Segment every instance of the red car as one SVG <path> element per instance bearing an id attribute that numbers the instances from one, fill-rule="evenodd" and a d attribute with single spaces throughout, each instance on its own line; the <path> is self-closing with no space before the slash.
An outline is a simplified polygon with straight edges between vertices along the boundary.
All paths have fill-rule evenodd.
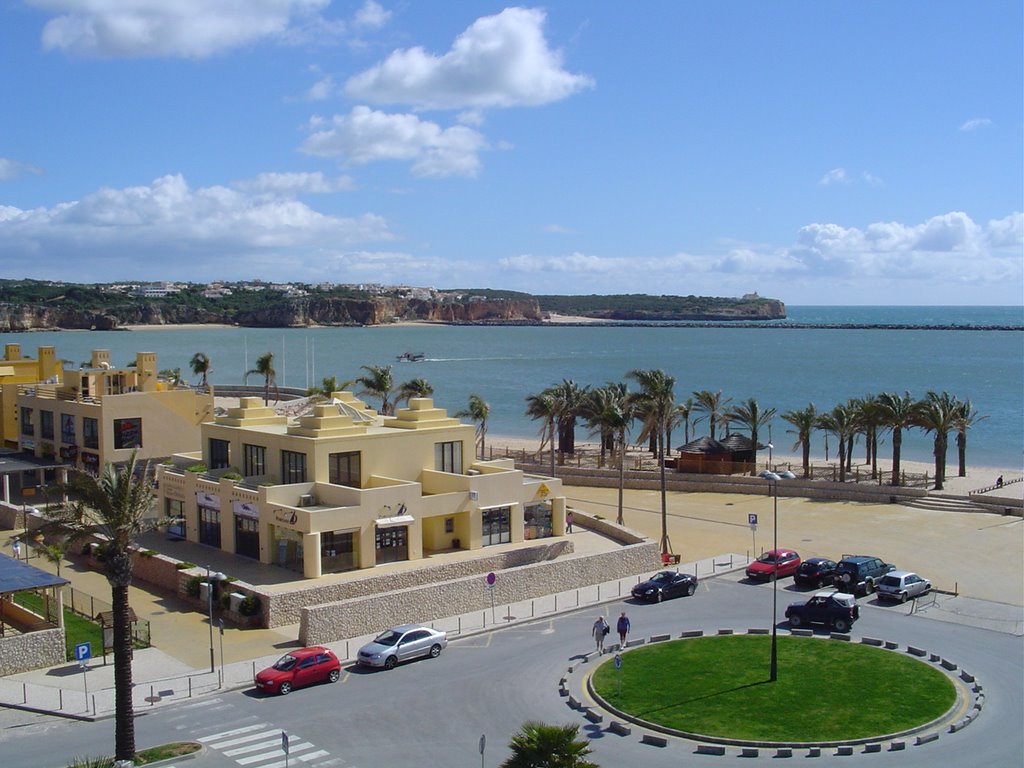
<path id="1" fill-rule="evenodd" d="M 795 551 L 790 549 L 774 549 L 764 553 L 747 567 L 746 575 L 749 579 L 764 580 L 770 580 L 775 577 L 776 573 L 778 578 L 794 575 L 802 562 L 799 554 Z"/>
<path id="2" fill-rule="evenodd" d="M 336 682 L 340 677 L 341 664 L 334 652 L 327 648 L 316 646 L 293 651 L 281 657 L 274 665 L 259 672 L 255 678 L 256 687 L 262 692 L 286 695 L 294 688 L 325 681 Z"/>

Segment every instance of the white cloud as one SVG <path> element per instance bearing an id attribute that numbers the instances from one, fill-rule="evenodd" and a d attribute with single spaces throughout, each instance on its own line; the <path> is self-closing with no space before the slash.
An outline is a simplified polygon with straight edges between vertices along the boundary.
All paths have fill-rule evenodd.
<path id="1" fill-rule="evenodd" d="M 819 181 L 819 185 L 826 186 L 837 183 L 847 183 L 847 175 L 845 169 L 840 167 L 829 170 Z"/>
<path id="2" fill-rule="evenodd" d="M 279 277 L 303 273 L 307 263 L 343 245 L 392 239 L 385 219 L 372 213 L 349 218 L 323 214 L 288 196 L 268 194 L 275 181 L 280 189 L 291 176 L 293 191 L 301 174 L 266 174 L 263 193 L 257 196 L 223 186 L 191 189 L 181 175 L 163 176 L 149 185 L 118 189 L 104 188 L 81 199 L 46 208 L 23 210 L 7 206 L 0 210 L 0 258 L 6 263 L 39 263 L 41 254 L 47 275 L 59 274 L 71 280 L 91 281 L 135 276 L 156 279 L 195 279 L 219 275 L 252 276 L 258 264 L 265 264 Z"/>
<path id="3" fill-rule="evenodd" d="M 340 176 L 330 180 L 320 172 L 269 173 L 261 173 L 254 179 L 238 182 L 234 186 L 245 191 L 278 193 L 287 195 L 303 193 L 327 193 L 339 191 L 348 191 L 355 188 L 355 184 L 352 178 L 348 176 Z"/>
<path id="4" fill-rule="evenodd" d="M 392 13 L 373 0 L 366 0 L 363 6 L 356 12 L 353 22 L 353 26 L 360 29 L 367 29 L 372 30 L 379 29 L 386 25 L 390 18 Z"/>
<path id="5" fill-rule="evenodd" d="M 423 120 L 412 114 L 390 114 L 357 105 L 348 115 L 334 115 L 327 128 L 311 134 L 303 144 L 303 151 L 318 156 L 339 157 L 352 164 L 362 164 L 383 160 L 412 161 L 412 173 L 417 176 L 439 177 L 457 175 L 473 177 L 478 173 L 480 166 L 479 152 L 486 148 L 486 141 L 479 132 L 464 126 L 455 126 L 443 129 L 435 123 Z M 322 128 L 324 124 L 318 120 L 311 122 L 313 128 Z"/>
<path id="6" fill-rule="evenodd" d="M 269 38 L 285 39 L 306 23 L 322 29 L 331 23 L 319 21 L 319 12 L 327 8 L 331 0 L 27 0 L 34 6 L 59 15 L 47 22 L 41 35 L 44 47 L 77 55 L 119 58 L 164 57 L 202 58 Z"/>
<path id="7" fill-rule="evenodd" d="M 545 226 L 543 231 L 558 234 L 574 234 L 575 230 L 565 226 L 554 223 Z"/>
<path id="8" fill-rule="evenodd" d="M 868 171 L 862 171 L 861 177 L 865 183 L 874 186 L 881 186 L 885 183 L 882 178 Z"/>
<path id="9" fill-rule="evenodd" d="M 968 132 L 973 131 L 986 126 L 991 125 L 992 121 L 988 118 L 974 118 L 966 121 L 959 127 L 960 131 Z"/>
<path id="10" fill-rule="evenodd" d="M 10 180 L 26 174 L 40 174 L 43 172 L 39 168 L 16 160 L 0 157 L 0 181 Z"/>
<path id="11" fill-rule="evenodd" d="M 313 101 L 320 101 L 328 99 L 334 94 L 334 78 L 328 75 L 317 81 L 306 93 L 306 99 Z"/>
<path id="12" fill-rule="evenodd" d="M 539 9 L 509 8 L 496 15 L 479 18 L 456 39 L 448 53 L 438 56 L 417 47 L 395 51 L 383 62 L 349 79 L 346 85 L 346 92 L 354 98 L 376 104 L 409 104 L 421 108 L 451 109 L 532 106 L 558 101 L 594 84 L 589 77 L 573 74 L 563 69 L 561 53 L 549 48 L 542 32 L 546 14 Z"/>

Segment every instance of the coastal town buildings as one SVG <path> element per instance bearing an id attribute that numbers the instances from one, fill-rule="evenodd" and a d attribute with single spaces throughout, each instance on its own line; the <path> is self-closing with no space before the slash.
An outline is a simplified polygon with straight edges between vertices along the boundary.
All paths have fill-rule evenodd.
<path id="1" fill-rule="evenodd" d="M 0 446 L 8 448 L 18 447 L 19 429 L 19 422 L 17 401 L 19 385 L 41 383 L 57 384 L 63 380 L 63 362 L 56 357 L 56 349 L 52 346 L 39 347 L 35 358 L 23 354 L 19 343 L 4 344 L 4 355 L 0 363 Z"/>
<path id="2" fill-rule="evenodd" d="M 436 552 L 470 550 L 564 534 L 565 501 L 560 480 L 523 474 L 511 460 L 474 460 L 475 427 L 450 417 L 429 398 L 414 398 L 394 416 L 382 416 L 345 390 L 314 406 L 310 414 L 292 418 L 280 415 L 256 397 L 241 397 L 239 405 L 201 426 L 202 451 L 175 456 L 173 461 L 157 468 L 159 512 L 182 521 L 178 535 L 233 554 L 292 569 L 307 578 L 399 561 L 418 560 Z"/>
<path id="3" fill-rule="evenodd" d="M 128 460 L 134 451 L 143 460 L 162 459 L 180 451 L 198 449 L 200 437 L 200 423 L 213 417 L 213 396 L 211 390 L 177 385 L 159 378 L 156 353 L 138 352 L 132 366 L 116 367 L 111 363 L 109 350 L 92 350 L 90 362 L 77 370 L 68 370 L 38 377 L 35 382 L 16 384 L 17 438 L 20 449 L 55 463 L 97 469 L 108 462 L 119 463 Z M 54 356 L 51 348 L 42 348 L 47 360 Z M 42 372 L 50 373 L 51 365 Z"/>

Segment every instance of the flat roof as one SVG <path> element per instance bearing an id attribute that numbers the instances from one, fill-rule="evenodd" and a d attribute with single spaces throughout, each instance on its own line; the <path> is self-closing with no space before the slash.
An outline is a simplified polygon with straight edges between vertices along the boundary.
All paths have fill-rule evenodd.
<path id="1" fill-rule="evenodd" d="M 55 468 L 68 465 L 55 463 L 54 461 L 37 458 L 31 453 L 9 449 L 0 449 L 0 475 L 24 471 Z"/>
<path id="2" fill-rule="evenodd" d="M 15 559 L 7 555 L 0 554 L 0 594 L 6 594 L 40 588 L 59 586 L 70 583 L 67 579 L 62 578 L 20 560 Z"/>

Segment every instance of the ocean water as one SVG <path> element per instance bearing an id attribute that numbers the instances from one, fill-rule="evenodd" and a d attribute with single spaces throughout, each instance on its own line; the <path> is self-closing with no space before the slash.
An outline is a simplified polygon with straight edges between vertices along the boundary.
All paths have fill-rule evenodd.
<path id="1" fill-rule="evenodd" d="M 199 350 L 212 358 L 212 384 L 240 384 L 260 353 L 273 352 L 278 385 L 305 388 L 332 374 L 342 381 L 360 376 L 362 365 L 393 364 L 396 382 L 425 377 L 435 389 L 435 402 L 453 412 L 465 407 L 469 394 L 479 394 L 491 404 L 490 433 L 526 437 L 538 435 L 541 425 L 524 416 L 525 397 L 567 378 L 592 387 L 625 380 L 630 369 L 661 368 L 677 378 L 676 395 L 680 403 L 697 390 L 719 390 L 736 401 L 754 397 L 763 408 L 775 407 L 780 413 L 814 403 L 820 411 L 851 398 L 884 391 L 909 392 L 917 398 L 934 389 L 968 399 L 984 418 L 968 432 L 968 465 L 1024 467 L 1024 331 L 760 327 L 386 326 L 363 328 L 264 329 L 224 328 L 96 332 L 71 331 L 0 334 L 0 343 L 20 343 L 24 354 L 34 355 L 37 346 L 56 345 L 58 356 L 74 366 L 88 360 L 91 349 L 110 349 L 116 365 L 131 363 L 137 351 L 157 352 L 159 368 L 179 368 L 191 380 L 188 361 Z M 826 325 L 853 323 L 1024 327 L 1024 311 L 1019 307 L 790 307 L 790 322 Z M 931 439 L 914 429 L 904 439 L 905 458 L 931 462 Z M 776 417 L 771 436 L 778 453 L 789 453 L 794 441 L 786 423 Z M 423 362 L 397 362 L 396 357 L 406 351 L 425 353 Z M 812 455 L 824 457 L 824 435 L 816 437 Z M 888 456 L 892 448 L 886 438 L 879 451 Z M 955 468 L 955 446 L 948 454 L 949 466 Z M 684 442 L 681 428 L 672 445 Z M 248 383 L 262 384 L 254 374 Z M 581 425 L 578 438 L 588 435 Z"/>

